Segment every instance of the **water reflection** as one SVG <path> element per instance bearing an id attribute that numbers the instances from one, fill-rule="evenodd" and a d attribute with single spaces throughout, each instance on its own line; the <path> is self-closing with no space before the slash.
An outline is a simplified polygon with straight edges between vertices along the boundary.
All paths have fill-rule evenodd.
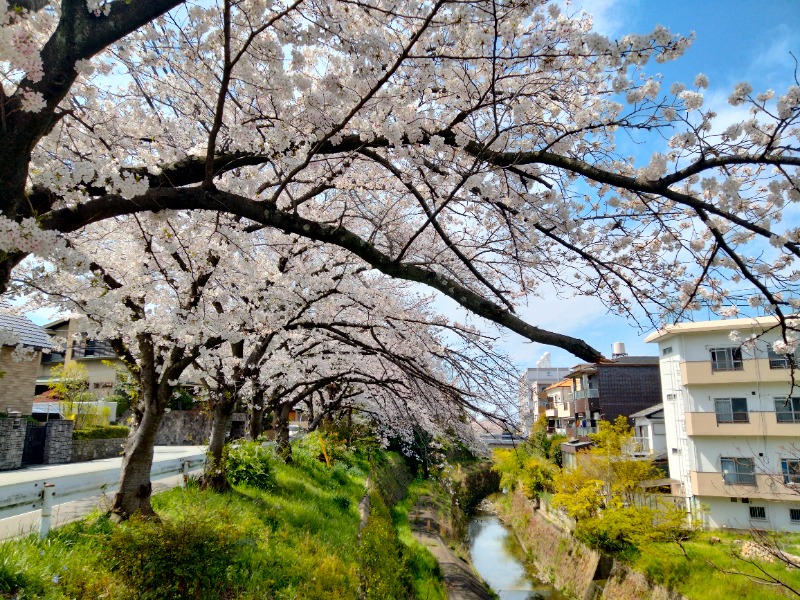
<path id="1" fill-rule="evenodd" d="M 530 576 L 519 558 L 522 553 L 517 543 L 495 515 L 479 514 L 469 524 L 470 551 L 472 563 L 479 574 L 499 596 L 501 600 L 539 600 L 544 599 L 561 600 L 565 597 L 549 585 L 542 583 Z"/>

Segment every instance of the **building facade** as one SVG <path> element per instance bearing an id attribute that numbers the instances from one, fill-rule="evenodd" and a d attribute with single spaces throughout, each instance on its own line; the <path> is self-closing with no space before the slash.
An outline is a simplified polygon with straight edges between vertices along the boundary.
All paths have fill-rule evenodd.
<path id="1" fill-rule="evenodd" d="M 709 528 L 763 529 L 800 531 L 800 393 L 791 384 L 790 357 L 773 352 L 772 343 L 780 339 L 776 319 L 763 317 L 672 325 L 650 335 L 646 341 L 658 344 L 663 394 L 667 449 L 673 494 L 683 498 L 687 509 L 703 519 Z M 747 339 L 757 336 L 744 345 L 735 339 Z"/>
<path id="2" fill-rule="evenodd" d="M 36 381 L 43 349 L 49 349 L 51 345 L 50 339 L 43 329 L 32 322 L 24 316 L 0 313 L 0 330 L 11 332 L 15 335 L 24 351 L 19 353 L 15 351 L 16 346 L 0 346 L 0 412 L 9 413 L 19 412 L 26 416 L 32 414 L 32 410 Z"/>
<path id="3" fill-rule="evenodd" d="M 75 319 L 62 319 L 45 325 L 44 329 L 52 338 L 54 350 L 48 354 L 43 355 L 36 382 L 36 394 L 42 394 L 49 389 L 48 385 L 51 381 L 51 369 L 56 365 L 74 362 L 82 364 L 86 367 L 89 381 L 89 391 L 99 398 L 103 398 L 112 394 L 117 374 L 117 369 L 125 369 L 124 365 L 107 341 L 89 339 L 79 328 Z"/>
<path id="4" fill-rule="evenodd" d="M 528 435 L 534 422 L 541 416 L 545 415 L 547 403 L 547 394 L 545 390 L 551 385 L 565 378 L 571 369 L 563 367 L 546 367 L 527 368 L 522 374 L 519 381 L 519 402 L 518 409 L 520 417 L 520 425 L 523 435 Z"/>
<path id="5" fill-rule="evenodd" d="M 612 422 L 620 415 L 628 417 L 639 411 L 661 402 L 661 387 L 659 373 L 658 357 L 640 356 L 622 356 L 606 362 L 580 364 L 573 368 L 568 376 L 572 384 L 572 394 L 574 402 L 574 427 L 567 430 L 567 435 L 580 437 L 596 432 L 600 420 Z"/>

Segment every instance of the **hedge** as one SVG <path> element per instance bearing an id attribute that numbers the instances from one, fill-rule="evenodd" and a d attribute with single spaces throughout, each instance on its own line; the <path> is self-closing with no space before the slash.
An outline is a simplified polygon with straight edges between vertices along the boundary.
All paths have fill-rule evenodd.
<path id="1" fill-rule="evenodd" d="M 73 440 L 108 439 L 127 438 L 129 430 L 126 426 L 118 425 L 110 425 L 108 426 L 96 426 L 74 430 L 72 436 Z"/>

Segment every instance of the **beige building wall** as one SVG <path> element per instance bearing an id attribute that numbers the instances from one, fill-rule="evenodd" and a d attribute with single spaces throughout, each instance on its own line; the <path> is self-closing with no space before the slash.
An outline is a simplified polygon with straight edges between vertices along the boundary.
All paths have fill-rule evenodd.
<path id="1" fill-rule="evenodd" d="M 0 371 L 4 372 L 4 376 L 0 380 L 0 411 L 4 412 L 13 411 L 18 411 L 26 415 L 31 415 L 37 375 L 42 352 L 37 351 L 33 354 L 33 358 L 17 362 L 13 360 L 12 355 L 14 349 L 10 347 L 3 347 L 0 351 Z"/>

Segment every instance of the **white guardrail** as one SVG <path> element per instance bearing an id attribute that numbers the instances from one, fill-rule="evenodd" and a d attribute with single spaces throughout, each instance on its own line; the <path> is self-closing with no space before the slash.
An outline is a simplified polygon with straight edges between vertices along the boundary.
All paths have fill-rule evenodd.
<path id="1" fill-rule="evenodd" d="M 53 495 L 52 504 L 56 505 L 116 491 L 119 478 L 119 467 L 108 467 L 110 468 L 85 473 L 47 477 L 34 481 L 27 481 L 8 485 L 0 486 L 0 519 L 11 517 L 42 509 L 45 486 Z M 154 463 L 151 472 L 151 481 L 155 482 L 164 478 L 181 474 L 188 475 L 188 473 L 202 467 L 205 462 L 205 457 L 194 456 L 164 460 Z"/>

